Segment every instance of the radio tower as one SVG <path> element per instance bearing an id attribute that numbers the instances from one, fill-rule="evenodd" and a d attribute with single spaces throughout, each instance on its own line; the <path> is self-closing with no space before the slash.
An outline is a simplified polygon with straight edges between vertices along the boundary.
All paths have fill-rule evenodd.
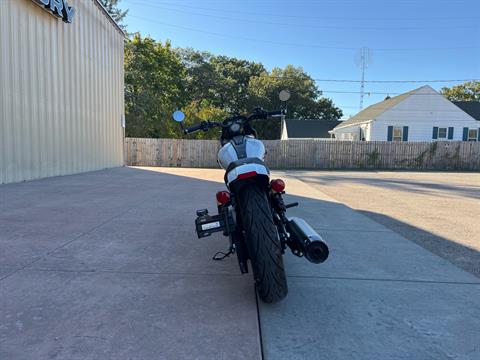
<path id="1" fill-rule="evenodd" d="M 357 55 L 356 61 L 357 67 L 358 65 L 361 69 L 361 77 L 360 100 L 360 110 L 364 109 L 363 108 L 364 95 L 365 81 L 365 69 L 370 65 L 371 61 L 371 51 L 370 49 L 366 47 L 362 47 Z"/>

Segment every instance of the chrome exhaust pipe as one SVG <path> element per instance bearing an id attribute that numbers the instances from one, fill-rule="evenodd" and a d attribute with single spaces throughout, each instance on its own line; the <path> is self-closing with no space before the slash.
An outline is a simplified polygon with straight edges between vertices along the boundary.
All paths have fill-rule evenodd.
<path id="1" fill-rule="evenodd" d="M 327 245 L 320 235 L 303 219 L 296 217 L 288 218 L 287 229 L 293 241 L 295 241 L 295 245 L 301 249 L 306 259 L 315 264 L 324 262 L 329 257 L 329 249 Z"/>

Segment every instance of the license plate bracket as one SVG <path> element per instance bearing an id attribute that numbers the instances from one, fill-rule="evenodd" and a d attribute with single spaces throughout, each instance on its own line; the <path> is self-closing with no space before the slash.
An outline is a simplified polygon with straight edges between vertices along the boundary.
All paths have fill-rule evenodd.
<path id="1" fill-rule="evenodd" d="M 208 215 L 208 213 L 197 217 L 195 221 L 197 235 L 199 239 L 200 238 L 206 237 L 216 232 L 222 231 L 227 237 L 235 229 L 235 225 L 233 217 L 227 208 L 223 212 L 217 215 Z"/>

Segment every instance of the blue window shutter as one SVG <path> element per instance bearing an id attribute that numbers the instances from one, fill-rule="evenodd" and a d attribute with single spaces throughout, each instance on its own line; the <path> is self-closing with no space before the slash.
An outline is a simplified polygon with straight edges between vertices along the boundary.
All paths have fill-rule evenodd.
<path id="1" fill-rule="evenodd" d="M 433 127 L 433 130 L 432 139 L 438 139 L 438 127 Z"/>
<path id="2" fill-rule="evenodd" d="M 403 129 L 403 139 L 401 140 L 405 141 L 408 141 L 408 126 L 404 126 Z"/>
<path id="3" fill-rule="evenodd" d="M 480 141 L 480 128 L 478 128 L 477 133 L 477 141 Z"/>
<path id="4" fill-rule="evenodd" d="M 468 127 L 464 127 L 463 130 L 463 135 L 462 140 L 464 141 L 468 141 L 468 129 L 469 131 Z"/>
<path id="5" fill-rule="evenodd" d="M 387 139 L 387 141 L 392 141 L 393 137 L 393 126 L 388 126 Z"/>
<path id="6" fill-rule="evenodd" d="M 454 132 L 454 128 L 453 127 L 449 127 L 448 130 L 448 139 L 453 139 Z"/>

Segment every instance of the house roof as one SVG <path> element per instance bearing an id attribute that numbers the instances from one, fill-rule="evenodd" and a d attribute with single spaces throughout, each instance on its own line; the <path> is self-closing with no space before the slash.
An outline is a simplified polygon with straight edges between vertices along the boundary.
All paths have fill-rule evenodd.
<path id="1" fill-rule="evenodd" d="M 322 120 L 301 120 L 291 119 L 289 120 L 285 120 L 287 129 L 288 138 L 329 138 L 330 136 L 328 132 L 341 123 L 340 121 Z"/>
<path id="2" fill-rule="evenodd" d="M 416 92 L 421 89 L 429 86 L 428 85 L 413 90 L 403 94 L 390 98 L 378 103 L 372 105 L 366 108 L 355 115 L 349 119 L 341 122 L 336 128 L 341 128 L 361 123 L 367 121 L 373 120 L 383 113 L 404 100 L 408 97 Z"/>
<path id="3" fill-rule="evenodd" d="M 454 104 L 472 117 L 477 120 L 480 120 L 480 102 L 478 101 L 453 101 Z"/>

